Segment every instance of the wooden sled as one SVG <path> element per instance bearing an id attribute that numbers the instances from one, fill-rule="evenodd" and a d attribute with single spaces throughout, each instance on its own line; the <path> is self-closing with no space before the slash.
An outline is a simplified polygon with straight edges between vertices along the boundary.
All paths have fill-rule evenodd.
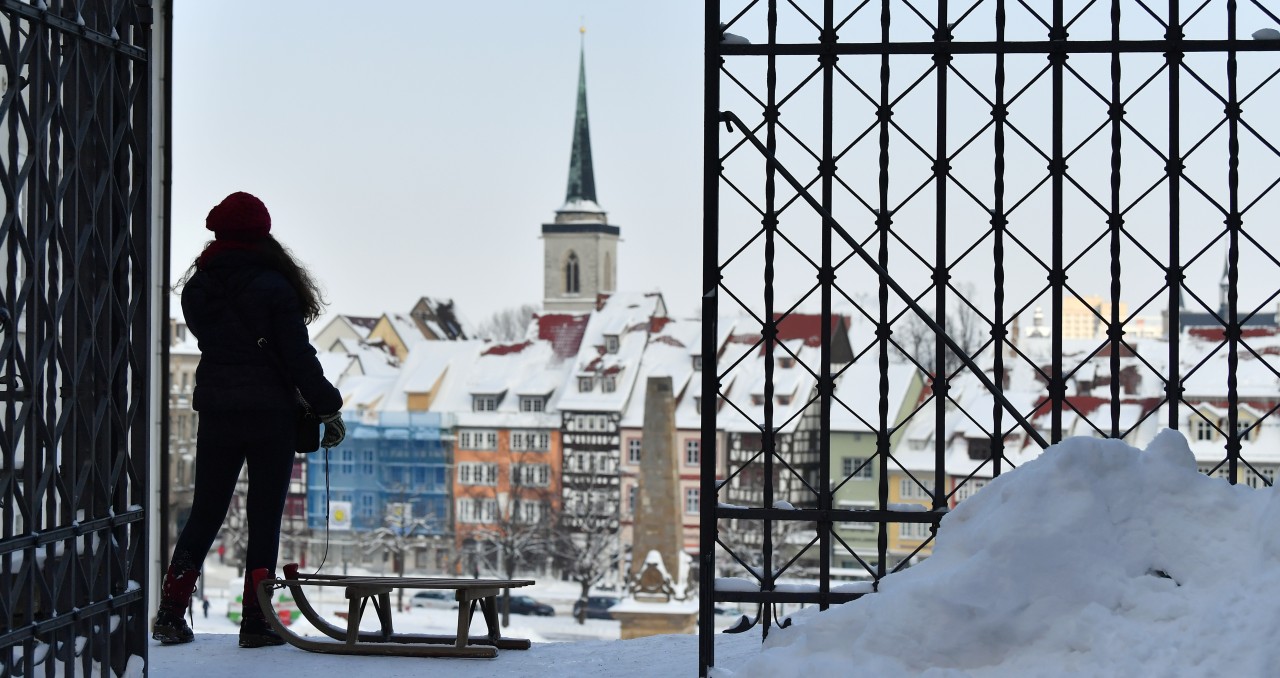
<path id="1" fill-rule="evenodd" d="M 533 580 L 498 580 L 430 578 L 368 577 L 299 573 L 297 563 L 284 566 L 284 579 L 272 578 L 266 569 L 255 570 L 251 575 L 267 620 L 280 636 L 292 645 L 308 651 L 337 654 L 394 656 L 494 658 L 498 649 L 524 650 L 530 647 L 530 640 L 501 637 L 497 609 L 497 597 L 503 589 L 523 587 L 535 584 Z M 395 588 L 453 590 L 458 604 L 458 630 L 456 635 L 441 635 L 396 633 L 393 628 L 390 593 Z M 349 604 L 345 628 L 333 624 L 319 614 L 306 597 L 304 587 L 343 587 Z M 288 588 L 302 615 L 329 639 L 300 636 L 282 623 L 271 604 L 275 589 Z M 379 631 L 360 631 L 361 616 L 371 603 L 381 625 Z M 478 605 L 486 624 L 487 636 L 470 638 L 470 626 Z"/>

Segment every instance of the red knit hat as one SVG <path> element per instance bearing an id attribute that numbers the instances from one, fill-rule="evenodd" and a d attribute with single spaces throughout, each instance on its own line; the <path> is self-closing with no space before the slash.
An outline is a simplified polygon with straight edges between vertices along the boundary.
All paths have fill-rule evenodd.
<path id="1" fill-rule="evenodd" d="M 216 239 L 222 240 L 226 239 L 243 241 L 260 239 L 269 234 L 271 223 L 269 212 L 262 201 L 249 193 L 235 192 L 226 197 L 223 201 L 210 210 L 206 219 L 206 228 L 214 232 Z"/>

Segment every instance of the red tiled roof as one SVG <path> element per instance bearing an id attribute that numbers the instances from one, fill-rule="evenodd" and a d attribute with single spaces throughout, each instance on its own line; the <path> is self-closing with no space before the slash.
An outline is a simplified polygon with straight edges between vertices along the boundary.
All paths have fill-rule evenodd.
<path id="1" fill-rule="evenodd" d="M 489 347 L 481 355 L 505 355 L 515 353 L 519 353 L 532 344 L 532 342 L 527 341 L 517 344 L 499 344 Z"/>
<path id="2" fill-rule="evenodd" d="M 1210 340 L 1222 340 L 1225 335 L 1225 328 L 1221 327 L 1197 327 L 1188 329 L 1188 333 L 1193 337 Z M 1280 327 L 1246 327 L 1241 328 L 1241 337 L 1245 338 L 1256 337 L 1267 337 L 1280 335 Z"/>
<path id="3" fill-rule="evenodd" d="M 538 338 L 551 343 L 555 354 L 561 358 L 568 358 L 577 354 L 585 331 L 589 316 L 572 314 L 534 314 L 538 324 Z"/>
<path id="4" fill-rule="evenodd" d="M 811 314 L 791 313 L 784 317 L 780 314 L 774 314 L 774 320 L 777 325 L 777 337 L 779 341 L 803 340 L 806 345 L 813 347 L 820 346 L 823 336 L 821 314 Z M 830 325 L 824 335 L 831 337 L 844 320 L 844 316 L 836 314 L 830 317 Z"/>
<path id="5" fill-rule="evenodd" d="M 355 326 L 361 327 L 367 330 L 372 330 L 376 325 L 379 319 L 378 317 L 368 317 L 345 315 L 344 318 L 351 324 Z"/>

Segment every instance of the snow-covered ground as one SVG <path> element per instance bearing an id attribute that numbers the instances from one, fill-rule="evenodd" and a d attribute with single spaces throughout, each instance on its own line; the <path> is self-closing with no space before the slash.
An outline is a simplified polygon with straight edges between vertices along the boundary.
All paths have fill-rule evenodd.
<path id="1" fill-rule="evenodd" d="M 1002 475 L 944 519 L 933 557 L 884 581 L 880 592 L 822 613 L 813 608 L 794 613 L 791 628 L 773 631 L 762 649 L 757 632 L 716 636 L 716 675 L 725 677 L 920 676 L 931 678 L 1022 678 L 1074 676 L 1175 677 L 1224 676 L 1250 678 L 1280 675 L 1280 617 L 1274 591 L 1280 590 L 1280 497 L 1275 489 L 1252 489 L 1201 475 L 1182 435 L 1166 430 L 1143 452 L 1118 442 L 1083 438 L 1069 439 L 1018 470 Z M 375 658 L 314 655 L 289 647 L 239 651 L 229 621 L 196 618 L 197 641 L 189 646 L 151 648 L 152 675 L 298 676 L 355 673 L 371 677 L 434 676 L 693 676 L 697 670 L 697 636 L 665 636 L 619 642 L 616 623 L 590 620 L 586 626 L 573 625 L 565 610 L 552 619 L 515 618 L 506 634 L 534 639 L 530 652 L 505 651 L 493 660 Z M 451 611 L 416 609 L 402 617 L 404 630 L 449 630 Z M 554 602 L 566 592 L 559 583 L 541 585 L 532 595 Z"/>
<path id="2" fill-rule="evenodd" d="M 228 605 L 241 590 L 241 582 L 230 567 L 218 566 L 212 557 L 205 567 L 204 593 L 210 600 L 209 618 L 205 618 L 197 600 L 193 627 L 197 638 L 192 644 L 166 647 L 154 642 L 150 650 L 151 672 L 153 676 L 236 676 L 242 678 L 359 674 L 371 678 L 430 675 L 454 677 L 509 676 L 685 676 L 697 674 L 697 636 L 668 636 L 620 642 L 618 621 L 589 619 L 580 626 L 570 614 L 579 587 L 571 582 L 544 580 L 520 591 L 556 608 L 555 617 L 511 615 L 511 625 L 502 631 L 505 636 L 527 638 L 535 643 L 530 651 L 500 651 L 497 658 L 485 660 L 441 658 L 355 657 L 309 653 L 289 646 L 241 651 L 237 644 L 238 626 L 227 618 Z M 394 616 L 397 632 L 454 634 L 457 622 L 456 609 L 412 608 Z M 717 636 L 718 653 L 745 655 L 759 650 L 759 634 Z M 316 588 L 312 599 L 321 613 L 340 624 L 334 613 L 347 610 L 347 603 L 338 589 Z M 300 634 L 322 636 L 302 618 L 291 627 Z M 361 628 L 377 629 L 376 617 L 369 610 Z M 717 617 L 717 626 L 723 629 L 737 620 L 734 616 Z M 483 620 L 473 620 L 472 634 L 482 634 L 485 629 Z"/>

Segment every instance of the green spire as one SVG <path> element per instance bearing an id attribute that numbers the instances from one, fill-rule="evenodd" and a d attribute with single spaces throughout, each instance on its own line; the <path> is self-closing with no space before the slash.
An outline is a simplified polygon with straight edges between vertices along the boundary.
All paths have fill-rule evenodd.
<path id="1" fill-rule="evenodd" d="M 584 43 L 580 50 L 580 62 L 577 101 L 566 199 L 566 203 L 581 200 L 596 201 L 596 196 L 591 151 L 588 119 L 585 72 L 585 48 Z"/>

